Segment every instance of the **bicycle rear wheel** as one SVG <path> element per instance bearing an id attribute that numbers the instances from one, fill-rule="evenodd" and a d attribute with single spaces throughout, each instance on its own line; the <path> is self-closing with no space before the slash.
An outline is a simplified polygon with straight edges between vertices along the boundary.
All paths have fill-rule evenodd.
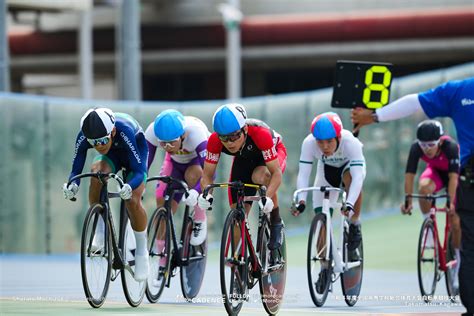
<path id="1" fill-rule="evenodd" d="M 435 235 L 433 222 L 430 217 L 424 220 L 421 228 L 418 245 L 418 277 L 421 294 L 426 302 L 430 302 L 435 291 L 439 275 L 439 258 L 437 242 Z"/>
<path id="2" fill-rule="evenodd" d="M 190 242 L 192 232 L 193 222 L 192 217 L 188 217 L 183 227 L 184 231 L 183 236 L 181 252 L 181 259 L 187 261 L 186 265 L 181 266 L 180 273 L 181 287 L 184 298 L 188 300 L 188 301 L 197 296 L 200 290 L 204 276 L 207 258 L 207 240 L 204 241 L 203 244 L 196 246 L 191 245 Z"/>
<path id="3" fill-rule="evenodd" d="M 241 309 L 244 301 L 247 299 L 247 282 L 248 276 L 246 258 L 242 260 L 242 247 L 245 251 L 246 238 L 242 238 L 242 231 L 245 231 L 245 227 L 242 226 L 243 222 L 241 211 L 233 209 L 228 215 L 225 222 L 221 240 L 220 259 L 220 275 L 221 291 L 224 305 L 226 310 L 229 315 L 237 315 Z M 244 244 L 241 243 L 243 239 Z"/>
<path id="4" fill-rule="evenodd" d="M 347 251 L 348 235 L 348 231 L 345 230 L 343 237 L 344 241 L 343 258 L 344 262 L 349 262 L 349 264 L 359 264 L 349 269 L 342 274 L 341 275 L 341 285 L 342 291 L 345 301 L 348 306 L 354 306 L 358 300 L 361 289 L 362 280 L 363 276 L 363 240 L 361 240 L 360 245 L 352 252 Z"/>
<path id="5" fill-rule="evenodd" d="M 169 275 L 171 242 L 171 230 L 166 209 L 163 207 L 156 210 L 155 211 L 149 222 L 148 229 L 148 243 L 150 266 L 150 274 L 147 283 L 146 296 L 150 303 L 155 303 L 159 300 L 167 281 Z"/>
<path id="6" fill-rule="evenodd" d="M 268 220 L 266 218 L 262 221 L 262 225 L 259 230 L 259 233 L 257 249 L 262 267 L 261 276 L 259 282 L 259 286 L 263 305 L 265 310 L 269 315 L 273 315 L 277 314 L 283 302 L 286 280 L 287 264 L 286 241 L 286 237 L 283 230 L 282 244 L 279 249 L 271 251 L 267 248 L 267 244 L 270 238 L 270 229 Z"/>
<path id="7" fill-rule="evenodd" d="M 330 247 L 330 240 L 326 240 L 326 230 L 329 229 L 326 224 L 326 215 L 321 213 L 317 213 L 312 222 L 309 234 L 307 254 L 307 267 L 308 283 L 313 303 L 318 307 L 323 306 L 327 298 L 331 282 L 332 282 L 332 255 Z M 329 247 L 329 260 L 325 259 L 326 252 Z"/>
<path id="8" fill-rule="evenodd" d="M 127 216 L 127 223 L 121 231 L 122 237 L 119 247 L 122 251 L 123 261 L 125 265 L 121 272 L 122 287 L 127 301 L 131 307 L 135 307 L 139 306 L 143 299 L 145 292 L 147 281 L 137 281 L 134 279 L 135 267 L 135 261 L 136 243 L 135 236 Z"/>
<path id="9" fill-rule="evenodd" d="M 81 240 L 81 272 L 84 291 L 88 302 L 92 307 L 97 308 L 103 304 L 107 295 L 111 278 L 112 258 L 112 247 L 109 235 L 107 222 L 105 218 L 104 206 L 100 204 L 94 204 L 89 208 L 84 221 Z M 102 241 L 106 241 L 99 245 L 93 244 L 94 236 L 100 220 L 105 227 L 104 232 L 99 232 L 104 235 L 100 237 Z"/>
<path id="10" fill-rule="evenodd" d="M 454 285 L 455 281 L 458 276 L 456 273 L 459 262 L 456 261 L 455 252 L 452 242 L 453 242 L 453 235 L 451 230 L 448 236 L 448 240 L 446 252 L 446 265 L 445 278 L 446 282 L 447 292 L 451 301 L 454 302 L 456 301 L 456 296 L 459 295 L 459 286 Z"/>

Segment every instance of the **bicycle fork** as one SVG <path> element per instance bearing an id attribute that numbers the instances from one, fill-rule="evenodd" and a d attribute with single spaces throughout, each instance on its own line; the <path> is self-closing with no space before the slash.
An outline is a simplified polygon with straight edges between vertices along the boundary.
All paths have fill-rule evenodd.
<path id="1" fill-rule="evenodd" d="M 329 240 L 330 242 L 326 248 L 326 253 L 325 258 L 328 262 L 330 258 L 330 251 L 332 252 L 334 265 L 333 270 L 336 273 L 342 273 L 350 269 L 361 265 L 360 261 L 351 262 L 347 262 L 348 260 L 342 256 L 344 247 L 348 247 L 344 243 L 344 239 L 343 235 L 348 228 L 348 224 L 345 220 L 345 216 L 340 216 L 340 237 L 337 244 L 333 233 L 332 220 L 330 212 L 330 204 L 329 199 L 323 199 L 323 207 L 322 205 L 323 212 L 326 216 L 326 240 Z M 340 209 L 340 207 L 336 206 L 335 209 Z M 347 258 L 347 249 L 345 249 L 346 256 Z M 338 245 L 335 247 L 331 247 L 331 245 Z"/>

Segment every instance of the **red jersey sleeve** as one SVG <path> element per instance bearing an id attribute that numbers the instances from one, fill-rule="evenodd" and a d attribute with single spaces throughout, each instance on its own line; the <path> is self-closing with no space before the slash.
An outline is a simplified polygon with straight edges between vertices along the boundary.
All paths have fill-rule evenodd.
<path id="1" fill-rule="evenodd" d="M 261 150 L 265 163 L 269 162 L 278 158 L 278 154 L 275 145 L 272 133 L 269 129 L 259 126 L 249 126 L 248 133 L 257 146 Z"/>
<path id="2" fill-rule="evenodd" d="M 219 160 L 221 152 L 222 152 L 222 146 L 223 146 L 218 137 L 217 133 L 213 132 L 215 133 L 212 133 L 208 140 L 207 147 L 207 151 L 205 161 L 206 162 L 213 164 L 217 164 Z"/>

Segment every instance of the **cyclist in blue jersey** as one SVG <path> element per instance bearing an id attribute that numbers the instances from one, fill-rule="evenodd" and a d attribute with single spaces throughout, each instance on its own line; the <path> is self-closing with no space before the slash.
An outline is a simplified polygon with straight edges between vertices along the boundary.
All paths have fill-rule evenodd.
<path id="1" fill-rule="evenodd" d="M 463 80 L 450 81 L 430 90 L 417 94 L 408 95 L 388 105 L 373 112 L 367 109 L 357 108 L 352 111 L 352 120 L 354 124 L 358 124 L 358 128 L 372 123 L 393 120 L 408 116 L 422 109 L 429 118 L 442 117 L 450 117 L 454 122 L 460 147 L 461 169 L 458 186 L 456 192 L 456 211 L 461 220 L 461 263 L 459 273 L 459 281 L 460 299 L 468 311 L 462 315 L 474 315 L 474 130 L 473 126 L 474 118 L 474 77 Z"/>
<path id="2" fill-rule="evenodd" d="M 147 218 L 141 199 L 144 192 L 147 173 L 146 170 L 148 150 L 143 130 L 136 120 L 128 114 L 120 113 L 115 113 L 106 108 L 95 108 L 87 111 L 81 119 L 81 129 L 77 135 L 72 168 L 69 179 L 81 173 L 85 163 L 87 151 L 93 148 L 100 154 L 94 158 L 91 168 L 91 172 L 115 173 L 124 168 L 126 173 L 126 183 L 120 191 L 120 196 L 125 201 L 129 214 L 136 241 L 135 262 L 135 280 L 140 281 L 146 280 L 149 269 L 146 232 Z M 99 203 L 99 196 L 102 185 L 97 178 L 91 178 L 89 193 L 89 204 Z M 63 184 L 63 191 L 65 199 L 72 199 L 76 194 L 80 184 L 80 180 L 76 180 L 69 185 Z M 104 222 L 100 220 L 93 242 L 93 247 L 101 247 L 104 243 L 104 234 L 97 233 L 104 230 Z"/>

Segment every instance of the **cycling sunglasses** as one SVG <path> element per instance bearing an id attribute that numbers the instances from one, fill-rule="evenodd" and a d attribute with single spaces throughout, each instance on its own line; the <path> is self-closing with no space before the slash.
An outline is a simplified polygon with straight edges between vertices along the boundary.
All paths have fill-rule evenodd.
<path id="1" fill-rule="evenodd" d="M 418 141 L 419 146 L 423 149 L 427 149 L 432 148 L 438 145 L 439 144 L 439 140 L 435 141 L 425 142 Z"/>
<path id="2" fill-rule="evenodd" d="M 100 138 L 94 139 L 87 139 L 87 140 L 93 147 L 101 145 L 99 146 L 102 146 L 108 144 L 110 140 L 110 134 L 108 135 Z"/>
<path id="3" fill-rule="evenodd" d="M 221 141 L 224 142 L 233 142 L 237 141 L 240 137 L 242 135 L 243 131 L 241 128 L 239 131 L 226 135 L 220 135 L 218 136 Z"/>
<path id="4" fill-rule="evenodd" d="M 168 146 L 171 149 L 175 148 L 180 138 L 177 138 L 177 139 L 169 141 L 160 141 L 160 146 L 166 149 Z"/>

